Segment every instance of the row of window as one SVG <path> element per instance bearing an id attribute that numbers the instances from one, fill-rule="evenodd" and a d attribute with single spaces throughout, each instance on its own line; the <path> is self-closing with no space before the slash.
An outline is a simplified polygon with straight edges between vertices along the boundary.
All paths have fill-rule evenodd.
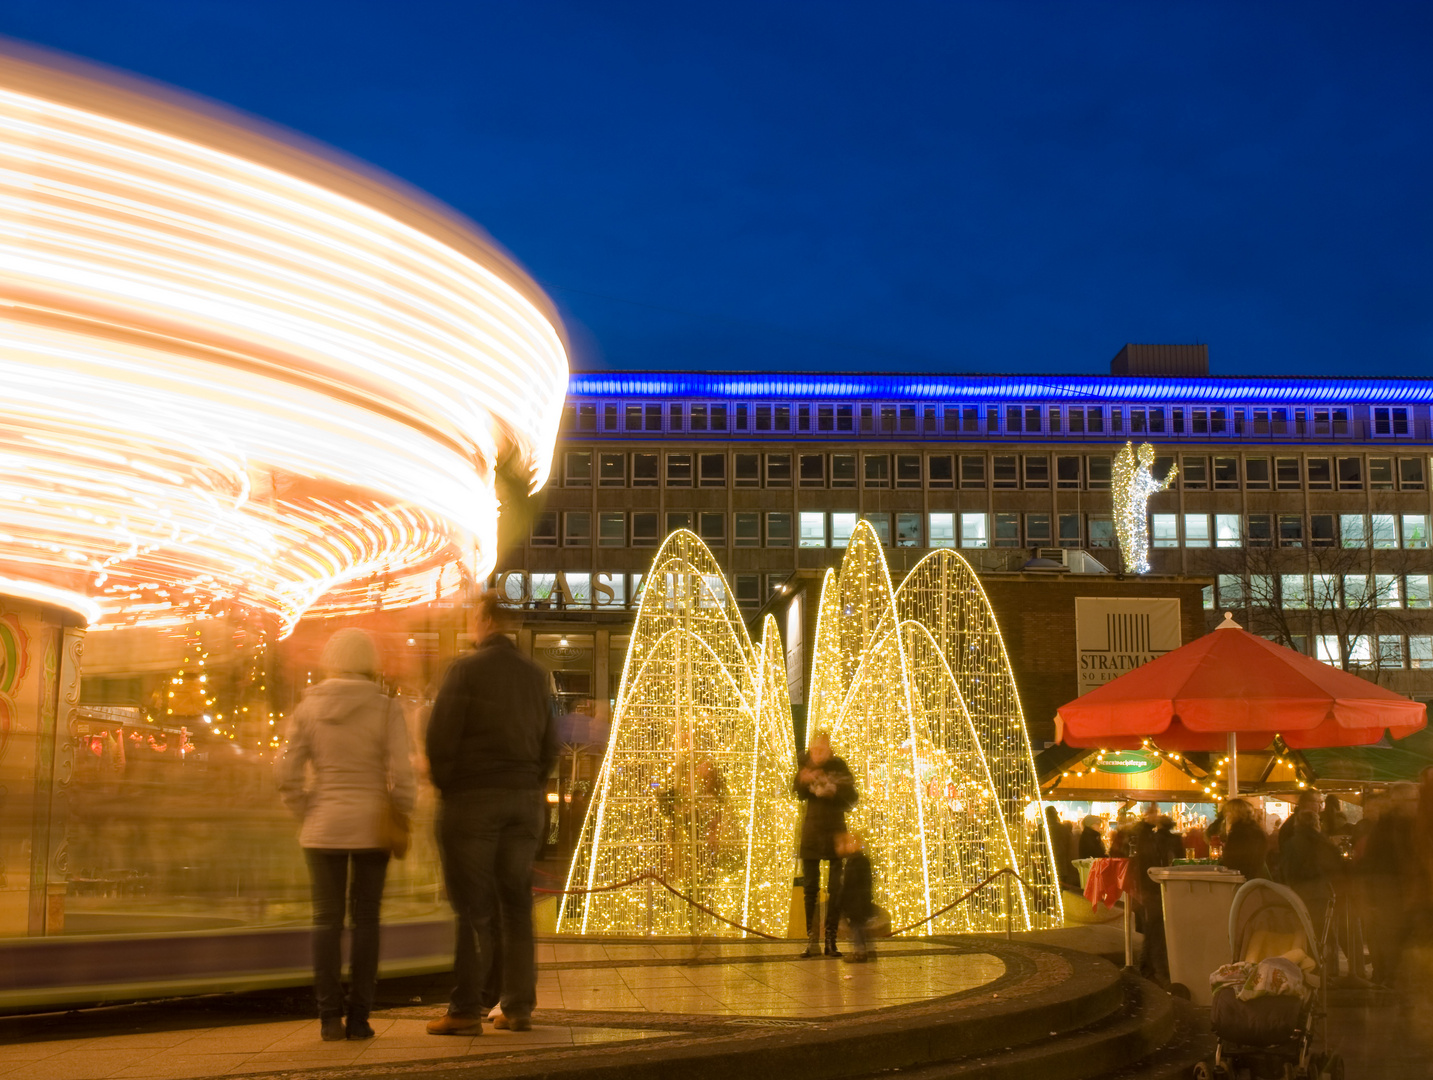
<path id="1" fill-rule="evenodd" d="M 543 610 L 634 608 L 640 604 L 644 575 L 639 573 L 507 571 L 493 575 L 492 584 L 508 603 Z M 778 591 L 790 574 L 784 573 L 739 573 L 731 576 L 732 595 L 742 607 L 757 607 Z M 723 579 L 719 576 L 706 577 L 706 585 L 715 597 L 723 596 Z"/>
<path id="2" fill-rule="evenodd" d="M 717 402 L 652 403 L 574 402 L 565 407 L 565 428 L 571 432 L 665 433 L 670 432 L 719 433 L 857 434 L 874 436 L 955 435 L 1151 435 L 1308 437 L 1345 438 L 1356 434 L 1359 420 L 1364 434 L 1380 437 L 1409 437 L 1414 434 L 1412 410 L 1406 407 L 1373 407 L 1366 411 L 1342 407 L 1143 406 L 1105 405 L 945 405 L 860 403 L 768 404 Z"/>
<path id="3" fill-rule="evenodd" d="M 1433 605 L 1433 578 L 1426 574 L 1311 574 L 1253 575 L 1247 578 L 1236 575 L 1218 575 L 1216 587 L 1220 606 L 1242 609 L 1269 609 L 1331 611 L 1337 609 L 1363 611 L 1375 609 L 1427 609 Z"/>
<path id="4" fill-rule="evenodd" d="M 1053 455 L 1043 454 L 800 453 L 714 452 L 618 452 L 571 450 L 564 454 L 563 484 L 571 488 L 669 487 L 808 488 L 986 489 L 1027 490 L 1070 489 L 1107 490 L 1111 484 L 1111 455 Z M 1425 490 L 1425 467 L 1423 457 L 1308 456 L 1209 456 L 1180 454 L 1176 485 L 1188 490 Z M 1172 455 L 1156 458 L 1152 471 L 1157 478 L 1167 475 L 1177 459 Z"/>
<path id="5" fill-rule="evenodd" d="M 859 519 L 868 520 L 885 545 L 901 547 L 1114 547 L 1115 542 L 1111 515 L 1071 513 L 1034 513 L 936 512 L 929 513 L 783 512 L 738 511 L 731 515 L 731 538 L 726 511 L 615 511 L 597 512 L 595 538 L 598 547 L 655 547 L 666 534 L 680 528 L 695 531 L 707 544 L 740 547 L 845 547 Z M 1269 514 L 1152 514 L 1149 521 L 1152 547 L 1211 548 L 1267 547 L 1428 548 L 1428 514 L 1273 515 Z M 589 511 L 548 512 L 535 516 L 530 541 L 534 547 L 592 547 L 594 515 Z"/>

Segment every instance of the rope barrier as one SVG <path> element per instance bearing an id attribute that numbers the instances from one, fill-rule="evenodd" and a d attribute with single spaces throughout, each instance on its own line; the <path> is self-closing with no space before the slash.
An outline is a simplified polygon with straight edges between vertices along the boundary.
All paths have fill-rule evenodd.
<path id="1" fill-rule="evenodd" d="M 533 888 L 532 892 L 547 895 L 587 895 L 619 890 L 647 880 L 654 881 L 673 895 L 706 914 L 729 926 L 771 941 L 781 941 L 785 939 L 730 920 L 700 902 L 678 890 L 657 873 L 647 871 L 623 881 L 590 888 L 562 889 Z M 949 904 L 915 923 L 891 931 L 891 936 L 903 934 L 934 920 L 962 903 L 1000 877 L 1008 875 L 1028 889 L 1031 885 L 1012 868 L 1006 867 L 995 871 Z"/>

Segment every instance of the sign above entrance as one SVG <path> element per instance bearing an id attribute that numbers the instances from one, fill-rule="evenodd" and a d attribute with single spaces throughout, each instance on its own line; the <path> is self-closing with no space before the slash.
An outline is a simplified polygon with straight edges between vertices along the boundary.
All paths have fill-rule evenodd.
<path id="1" fill-rule="evenodd" d="M 1117 774 L 1132 774 L 1149 772 L 1159 768 L 1160 760 L 1157 756 L 1139 751 L 1117 751 L 1107 753 L 1094 764 L 1094 771 Z"/>
<path id="2" fill-rule="evenodd" d="M 1082 695 L 1155 658 L 1181 646 L 1181 604 L 1178 598 L 1076 597 L 1075 604 L 1078 694 Z"/>

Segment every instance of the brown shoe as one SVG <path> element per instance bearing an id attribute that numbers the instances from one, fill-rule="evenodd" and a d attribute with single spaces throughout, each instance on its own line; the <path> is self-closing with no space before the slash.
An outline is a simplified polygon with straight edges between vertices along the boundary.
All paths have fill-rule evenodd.
<path id="1" fill-rule="evenodd" d="M 482 1034 L 482 1022 L 480 1018 L 457 1017 L 450 1014 L 446 1014 L 441 1017 L 428 1022 L 426 1029 L 429 1034 L 438 1035 L 448 1035 L 477 1036 Z"/>
<path id="2" fill-rule="evenodd" d="M 494 1020 L 494 1028 L 499 1030 L 522 1031 L 530 1031 L 532 1026 L 530 1018 L 524 1017 L 510 1017 L 500 1013 Z"/>

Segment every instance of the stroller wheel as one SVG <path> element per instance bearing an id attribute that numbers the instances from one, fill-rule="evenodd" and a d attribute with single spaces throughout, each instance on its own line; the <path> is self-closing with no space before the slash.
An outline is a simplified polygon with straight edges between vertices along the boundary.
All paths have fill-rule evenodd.
<path id="1" fill-rule="evenodd" d="M 1191 1075 L 1193 1080 L 1214 1080 L 1213 1068 L 1208 1062 L 1202 1061 L 1194 1064 Z"/>

